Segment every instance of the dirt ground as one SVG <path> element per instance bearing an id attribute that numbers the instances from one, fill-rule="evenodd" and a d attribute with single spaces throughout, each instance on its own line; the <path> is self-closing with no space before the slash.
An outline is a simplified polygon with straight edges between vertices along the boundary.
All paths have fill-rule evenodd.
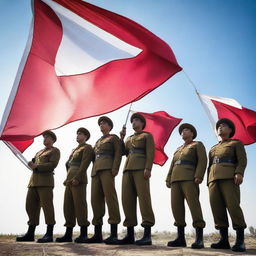
<path id="1" fill-rule="evenodd" d="M 175 237 L 175 234 L 157 234 L 153 234 L 153 246 L 144 246 L 142 247 L 134 245 L 121 246 L 117 245 L 93 244 L 57 243 L 39 244 L 35 242 L 22 242 L 17 243 L 15 240 L 15 236 L 6 236 L 4 235 L 0 236 L 0 255 L 7 256 L 70 256 L 81 255 L 106 256 L 110 255 L 121 256 L 126 256 L 130 255 L 134 256 L 165 255 L 173 255 L 178 256 L 187 255 L 191 256 L 202 255 L 226 256 L 231 255 L 256 255 L 256 237 L 246 236 L 246 243 L 247 251 L 244 253 L 235 253 L 230 250 L 214 250 L 210 248 L 210 244 L 217 239 L 217 235 L 213 234 L 205 237 L 205 249 L 195 250 L 189 247 L 194 240 L 192 237 L 186 236 L 188 248 L 171 248 L 166 246 L 167 242 Z M 235 242 L 232 236 L 230 240 L 231 245 Z"/>

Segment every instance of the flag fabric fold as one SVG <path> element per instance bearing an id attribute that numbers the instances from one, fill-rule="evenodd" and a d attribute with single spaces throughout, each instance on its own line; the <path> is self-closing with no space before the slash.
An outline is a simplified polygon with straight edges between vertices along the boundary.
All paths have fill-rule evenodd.
<path id="1" fill-rule="evenodd" d="M 157 112 L 151 113 L 139 112 L 146 120 L 146 126 L 144 130 L 151 133 L 154 139 L 155 145 L 155 150 L 154 163 L 163 166 L 168 159 L 168 156 L 165 154 L 164 149 L 165 146 L 170 137 L 172 132 L 175 128 L 182 120 L 182 119 L 171 116 L 167 113 L 164 111 L 159 111 Z"/>
<path id="2" fill-rule="evenodd" d="M 242 141 L 246 145 L 248 145 L 256 142 L 256 112 L 250 109 L 248 109 L 242 106 L 235 100 L 230 98 L 214 97 L 201 94 L 198 94 L 199 98 L 200 98 L 203 105 L 206 109 L 207 113 L 209 117 L 214 130 L 215 130 L 215 126 L 217 121 L 221 118 L 227 118 L 233 121 L 236 127 L 236 131 L 233 137 L 234 139 L 238 139 Z"/>
<path id="3" fill-rule="evenodd" d="M 0 139 L 14 144 L 18 150 L 24 151 L 34 137 L 40 135 L 44 130 L 57 128 L 74 121 L 110 112 L 141 98 L 159 86 L 176 73 L 181 70 L 171 49 L 166 43 L 145 28 L 130 19 L 98 7 L 80 0 L 33 0 L 32 4 L 33 10 L 33 20 L 29 38 L 3 117 L 0 129 Z"/>

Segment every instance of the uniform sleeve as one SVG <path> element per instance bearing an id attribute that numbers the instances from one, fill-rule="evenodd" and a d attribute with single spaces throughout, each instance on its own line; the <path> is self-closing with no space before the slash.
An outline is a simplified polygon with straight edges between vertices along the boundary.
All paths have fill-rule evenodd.
<path id="1" fill-rule="evenodd" d="M 237 143 L 235 149 L 237 161 L 237 165 L 235 170 L 235 174 L 239 174 L 244 175 L 244 173 L 247 163 L 247 158 L 245 148 L 242 142 L 241 141 L 237 141 L 239 142 Z"/>
<path id="2" fill-rule="evenodd" d="M 94 156 L 94 152 L 91 146 L 87 146 L 83 151 L 83 153 L 81 163 L 79 169 L 77 173 L 74 177 L 73 179 L 75 179 L 80 182 L 82 182 L 84 174 L 85 175 L 86 175 L 86 171 L 90 164 L 93 160 Z"/>
<path id="3" fill-rule="evenodd" d="M 57 167 L 60 157 L 60 153 L 59 149 L 55 148 L 52 152 L 48 162 L 44 163 L 37 164 L 36 170 L 41 171 L 46 171 L 53 170 Z"/>
<path id="4" fill-rule="evenodd" d="M 197 147 L 197 164 L 194 178 L 198 178 L 203 180 L 204 175 L 206 170 L 207 164 L 207 156 L 206 151 L 204 145 L 200 142 L 198 142 Z"/>
<path id="5" fill-rule="evenodd" d="M 121 141 L 117 136 L 113 136 L 113 140 L 114 152 L 114 159 L 112 169 L 117 169 L 118 171 L 120 166 L 122 155 L 122 148 Z"/>
<path id="6" fill-rule="evenodd" d="M 208 185 L 209 177 L 211 165 L 212 165 L 213 159 L 211 153 L 211 149 L 209 152 L 208 159 L 209 159 L 207 171 L 207 187 Z"/>
<path id="7" fill-rule="evenodd" d="M 174 165 L 174 157 L 173 157 L 169 170 L 169 171 L 166 178 L 166 183 L 167 181 L 170 185 L 171 181 L 171 178 L 172 172 Z"/>
<path id="8" fill-rule="evenodd" d="M 151 170 L 152 168 L 154 157 L 155 148 L 153 136 L 150 134 L 149 133 L 147 137 L 146 135 L 146 162 L 145 169 Z"/>

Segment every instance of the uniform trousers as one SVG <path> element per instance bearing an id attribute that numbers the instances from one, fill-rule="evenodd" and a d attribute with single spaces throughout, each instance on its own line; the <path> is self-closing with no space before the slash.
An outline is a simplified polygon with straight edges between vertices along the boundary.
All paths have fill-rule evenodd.
<path id="1" fill-rule="evenodd" d="M 29 218 L 28 225 L 32 225 L 35 226 L 39 225 L 40 209 L 43 208 L 43 210 L 45 218 L 45 223 L 48 225 L 52 225 L 56 224 L 55 219 L 53 201 L 53 187 L 29 187 L 28 190 L 26 200 L 26 210 Z"/>
<path id="2" fill-rule="evenodd" d="M 180 227 L 184 227 L 186 226 L 185 217 L 185 208 L 184 201 L 185 199 L 188 205 L 192 216 L 193 222 L 193 227 L 204 228 L 205 226 L 205 222 L 203 218 L 201 207 L 199 199 L 199 185 L 197 184 L 193 181 L 189 180 L 190 181 L 177 181 L 172 183 L 171 186 L 171 205 L 173 214 L 175 221 L 174 225 Z"/>
<path id="3" fill-rule="evenodd" d="M 153 226 L 155 223 L 155 219 L 152 207 L 151 201 L 150 188 L 149 179 L 144 179 L 144 170 L 127 170 L 123 173 L 122 184 L 122 202 L 125 218 L 123 225 L 129 227 L 137 225 L 137 197 L 138 197 L 140 209 L 142 217 L 142 221 L 141 225 L 142 227 L 149 226 Z"/>
<path id="4" fill-rule="evenodd" d="M 73 185 L 67 185 L 65 190 L 64 201 L 64 214 L 66 222 L 65 225 L 67 227 L 74 227 L 76 224 L 76 219 L 79 226 L 88 226 L 91 224 L 88 220 L 88 212 L 86 198 L 86 188 L 87 184 L 79 184 L 75 186 Z"/>
<path id="5" fill-rule="evenodd" d="M 115 178 L 112 174 L 112 170 L 101 170 L 97 171 L 96 175 L 92 177 L 91 192 L 91 201 L 93 212 L 93 216 L 92 225 L 103 225 L 103 217 L 105 214 L 105 201 L 108 208 L 108 212 L 109 216 L 108 221 L 109 224 L 119 224 L 121 220 L 117 195 L 115 187 Z"/>
<path id="6" fill-rule="evenodd" d="M 234 179 L 224 179 L 220 180 L 216 180 L 209 183 L 209 194 L 211 207 L 214 219 L 216 229 L 219 229 L 223 227 L 229 227 L 227 212 L 228 209 L 232 222 L 233 229 L 238 229 L 240 228 L 245 229 L 246 225 L 241 207 L 240 206 L 240 187 L 234 183 Z"/>

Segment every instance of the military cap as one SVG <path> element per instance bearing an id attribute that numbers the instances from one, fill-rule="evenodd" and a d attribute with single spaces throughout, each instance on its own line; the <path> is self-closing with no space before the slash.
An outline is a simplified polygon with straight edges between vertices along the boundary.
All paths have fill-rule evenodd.
<path id="1" fill-rule="evenodd" d="M 50 136 L 54 141 L 55 143 L 57 141 L 57 137 L 54 132 L 50 131 L 51 130 L 47 130 L 42 133 L 43 138 L 45 136 Z"/>
<path id="2" fill-rule="evenodd" d="M 143 124 L 142 130 L 143 129 L 144 129 L 146 125 L 146 121 L 143 115 L 139 114 L 140 113 L 136 113 L 132 114 L 132 115 L 130 119 L 131 124 L 134 118 L 136 118 L 140 119 Z"/>
<path id="3" fill-rule="evenodd" d="M 222 118 L 218 120 L 216 124 L 216 130 L 218 130 L 219 126 L 224 123 L 228 125 L 228 126 L 232 131 L 230 134 L 229 138 L 230 136 L 230 138 L 234 136 L 235 132 L 235 126 L 234 124 L 230 119 L 226 118 Z"/>
<path id="4" fill-rule="evenodd" d="M 86 136 L 87 136 L 86 142 L 88 139 L 89 141 L 90 136 L 90 132 L 85 128 L 84 127 L 80 127 L 79 129 L 78 127 L 77 133 L 80 132 L 84 134 Z"/>
<path id="5" fill-rule="evenodd" d="M 100 125 L 101 121 L 104 121 L 108 123 L 111 128 L 111 131 L 113 127 L 113 123 L 111 119 L 106 116 L 101 116 L 98 120 L 98 125 Z"/>
<path id="6" fill-rule="evenodd" d="M 191 131 L 193 134 L 193 138 L 194 140 L 197 136 L 197 132 L 196 128 L 192 125 L 188 123 L 184 123 L 180 125 L 179 128 L 179 133 L 181 134 L 183 129 L 187 128 L 187 129 L 191 130 Z"/>

